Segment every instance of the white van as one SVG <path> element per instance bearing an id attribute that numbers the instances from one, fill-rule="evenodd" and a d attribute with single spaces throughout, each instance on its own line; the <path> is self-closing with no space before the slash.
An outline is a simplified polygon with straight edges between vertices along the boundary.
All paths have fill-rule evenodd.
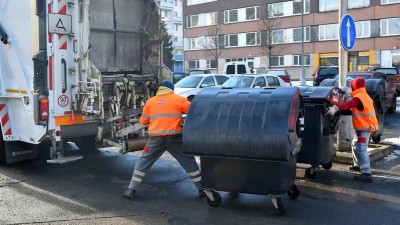
<path id="1" fill-rule="evenodd" d="M 250 69 L 247 63 L 248 62 L 238 61 L 236 62 L 231 62 L 225 63 L 224 68 L 223 74 L 251 74 Z"/>

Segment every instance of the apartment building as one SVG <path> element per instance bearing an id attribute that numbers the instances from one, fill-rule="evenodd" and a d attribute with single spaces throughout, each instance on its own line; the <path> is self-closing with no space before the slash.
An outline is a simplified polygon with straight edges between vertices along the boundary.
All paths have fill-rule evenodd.
<path id="1" fill-rule="evenodd" d="M 183 10 L 185 69 L 200 68 L 205 68 L 221 72 L 225 62 L 236 61 L 247 61 L 250 67 L 259 68 L 286 68 L 295 78 L 299 77 L 302 61 L 301 47 L 302 43 L 302 28 L 301 19 L 303 15 L 304 43 L 304 63 L 307 79 L 311 77 L 317 66 L 338 65 L 338 4 L 338 0 L 294 0 L 290 1 L 262 0 L 188 0 L 184 2 Z M 400 66 L 400 0 L 347 0 L 347 13 L 351 15 L 355 21 L 357 36 L 355 47 L 346 54 L 350 71 L 362 70 L 369 65 Z M 212 34 L 218 34 L 218 48 L 221 49 L 218 59 L 218 69 L 216 59 L 208 54 L 208 48 L 205 44 L 210 38 L 210 30 L 216 30 L 221 31 Z M 265 48 L 272 49 L 267 55 Z M 265 22 L 276 26 L 265 26 Z"/>
<path id="2" fill-rule="evenodd" d="M 173 56 L 174 60 L 174 64 L 173 68 L 170 68 L 172 72 L 177 73 L 184 73 L 183 60 L 183 14 L 182 10 L 183 10 L 182 0 L 159 0 L 161 17 L 165 23 L 168 30 L 168 34 L 171 36 L 174 49 Z"/>

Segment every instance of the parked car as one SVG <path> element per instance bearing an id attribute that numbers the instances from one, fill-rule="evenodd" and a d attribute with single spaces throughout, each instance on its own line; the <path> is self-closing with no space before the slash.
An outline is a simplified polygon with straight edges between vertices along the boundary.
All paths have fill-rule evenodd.
<path id="1" fill-rule="evenodd" d="M 284 80 L 279 77 L 275 75 L 263 74 L 246 74 L 244 75 L 238 75 L 230 77 L 221 87 L 224 88 L 253 88 L 260 87 L 258 88 L 269 87 L 286 86 L 290 86 L 290 84 L 286 83 Z"/>
<path id="2" fill-rule="evenodd" d="M 188 75 L 192 75 L 205 74 L 211 74 L 210 70 L 206 69 L 192 69 L 194 70 L 189 70 L 188 73 Z"/>
<path id="3" fill-rule="evenodd" d="M 332 79 L 337 75 L 339 74 L 339 68 L 336 66 L 321 66 L 316 69 L 314 74 L 312 74 L 313 78 L 313 86 L 319 86 L 322 81 L 326 79 Z"/>
<path id="4" fill-rule="evenodd" d="M 347 78 L 349 79 L 353 79 L 357 77 L 361 77 L 365 79 L 383 79 L 388 82 L 386 83 L 388 84 L 385 101 L 384 102 L 384 107 L 386 112 L 392 113 L 396 111 L 397 104 L 396 97 L 397 99 L 397 95 L 393 81 L 388 78 L 389 76 L 381 72 L 373 71 L 365 71 L 363 72 L 352 72 L 347 74 Z"/>
<path id="5" fill-rule="evenodd" d="M 268 75 L 274 75 L 278 76 L 285 82 L 291 85 L 291 79 L 289 74 L 287 70 L 283 69 L 272 69 L 267 72 Z"/>
<path id="6" fill-rule="evenodd" d="M 217 74 L 203 74 L 199 75 L 195 75 L 187 76 L 182 79 L 178 82 L 175 85 L 174 93 L 182 96 L 187 98 L 190 101 L 192 101 L 196 94 L 200 92 L 202 88 L 210 87 L 214 87 L 222 84 L 229 79 L 229 76 Z"/>
<path id="7" fill-rule="evenodd" d="M 249 67 L 247 62 L 241 61 L 238 61 L 234 62 L 229 62 L 225 63 L 224 67 L 223 74 L 235 75 L 236 74 L 248 74 L 252 73 Z"/>
<path id="8" fill-rule="evenodd" d="M 397 94 L 397 96 L 400 96 L 400 71 L 395 67 L 377 67 L 371 66 L 367 68 L 366 67 L 366 71 L 376 71 L 381 72 L 387 75 L 388 75 L 389 81 L 390 79 L 393 83 L 395 87 Z"/>

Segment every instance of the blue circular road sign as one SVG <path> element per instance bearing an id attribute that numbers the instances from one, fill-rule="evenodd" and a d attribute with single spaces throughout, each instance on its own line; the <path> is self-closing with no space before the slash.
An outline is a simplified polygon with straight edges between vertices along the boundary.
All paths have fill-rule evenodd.
<path id="1" fill-rule="evenodd" d="M 340 23 L 340 41 L 344 49 L 349 50 L 351 50 L 354 46 L 356 42 L 356 29 L 354 21 L 351 15 L 347 14 L 345 15 L 344 15 Z"/>

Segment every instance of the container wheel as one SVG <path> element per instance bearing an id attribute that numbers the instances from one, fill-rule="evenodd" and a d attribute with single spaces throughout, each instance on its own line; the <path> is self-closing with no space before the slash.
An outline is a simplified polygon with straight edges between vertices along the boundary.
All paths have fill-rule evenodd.
<path id="1" fill-rule="evenodd" d="M 210 206 L 215 207 L 219 206 L 220 205 L 222 200 L 221 196 L 218 192 L 214 191 L 212 191 L 212 195 L 214 199 L 215 200 L 211 200 L 208 196 L 207 194 L 207 202 Z"/>
<path id="2" fill-rule="evenodd" d="M 308 167 L 305 171 L 305 174 L 306 178 L 310 179 L 314 179 L 316 177 L 316 173 L 315 168 L 311 167 L 309 169 Z"/>
<path id="3" fill-rule="evenodd" d="M 300 193 L 300 192 L 296 185 L 293 184 L 289 190 L 288 189 L 287 193 L 290 199 L 297 199 L 299 197 Z"/>
<path id="4" fill-rule="evenodd" d="M 388 113 L 394 113 L 396 111 L 397 103 L 397 95 L 394 95 L 392 101 L 392 103 L 389 109 L 388 108 Z"/>
<path id="5" fill-rule="evenodd" d="M 379 143 L 381 140 L 381 135 L 374 135 L 374 133 L 371 137 L 373 142 L 375 143 Z"/>
<path id="6" fill-rule="evenodd" d="M 322 168 L 326 170 L 330 170 L 331 169 L 333 165 L 332 162 L 330 162 L 322 164 Z"/>
<path id="7" fill-rule="evenodd" d="M 280 216 L 284 215 L 286 211 L 283 205 L 282 200 L 280 197 L 272 197 L 272 201 L 274 209 L 275 214 L 279 216 Z"/>

